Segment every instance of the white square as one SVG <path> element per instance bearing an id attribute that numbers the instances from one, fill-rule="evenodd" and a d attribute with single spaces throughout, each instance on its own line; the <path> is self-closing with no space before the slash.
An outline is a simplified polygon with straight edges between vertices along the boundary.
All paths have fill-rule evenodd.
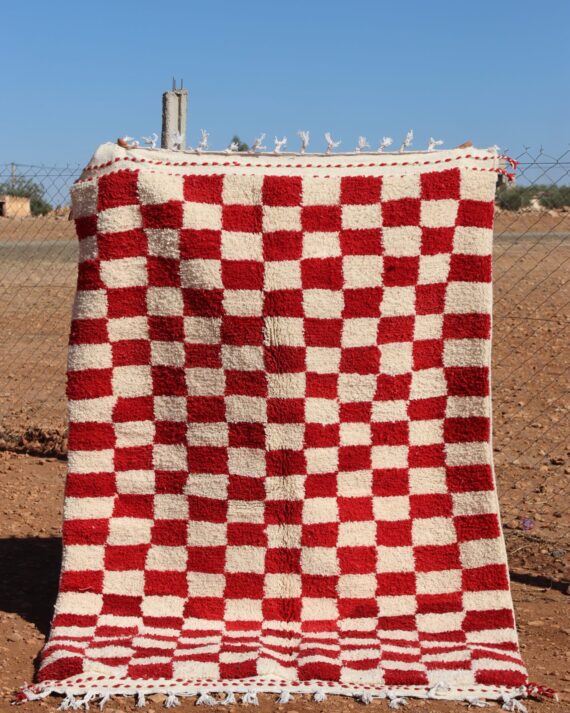
<path id="1" fill-rule="evenodd" d="M 187 430 L 187 441 L 189 445 L 199 445 L 218 446 L 223 447 L 228 445 L 229 439 L 228 433 L 229 429 L 228 424 L 224 423 L 210 423 L 188 423 Z"/>
<path id="2" fill-rule="evenodd" d="M 186 397 L 157 396 L 153 397 L 154 407 L 154 415 L 156 420 L 161 421 L 174 421 L 178 422 L 187 420 L 187 401 Z"/>
<path id="3" fill-rule="evenodd" d="M 348 255 L 343 258 L 344 288 L 357 288 L 376 287 L 382 285 L 383 260 L 381 256 L 375 255 Z"/>
<path id="4" fill-rule="evenodd" d="M 301 617 L 302 621 L 319 621 L 326 620 L 337 621 L 339 617 L 337 603 L 335 599 L 303 597 L 302 603 Z"/>
<path id="5" fill-rule="evenodd" d="M 447 493 L 447 486 L 445 470 L 442 468 L 412 468 L 409 472 L 409 485 L 410 493 L 415 495 L 441 493 Z"/>
<path id="6" fill-rule="evenodd" d="M 402 316 L 414 314 L 415 310 L 415 289 L 412 285 L 407 287 L 384 287 L 380 312 L 383 317 L 392 316 Z"/>
<path id="7" fill-rule="evenodd" d="M 330 373 L 334 374 L 338 373 L 340 366 L 341 348 L 314 347 L 308 347 L 306 350 L 306 356 L 307 372 L 323 373 Z"/>
<path id="8" fill-rule="evenodd" d="M 369 497 L 372 486 L 372 474 L 371 470 L 362 470 L 360 471 L 353 471 L 339 472 L 337 484 L 338 490 L 338 495 L 344 497 Z"/>
<path id="9" fill-rule="evenodd" d="M 223 369 L 192 368 L 190 369 L 185 369 L 186 386 L 190 396 L 208 396 L 223 395 L 225 387 L 225 377 Z"/>
<path id="10" fill-rule="evenodd" d="M 439 594 L 455 592 L 460 592 L 462 588 L 461 579 L 461 570 L 440 570 L 442 571 L 424 572 L 416 572 L 416 589 L 418 594 Z"/>
<path id="11" fill-rule="evenodd" d="M 460 195 L 461 199 L 465 199 L 481 201 L 494 201 L 495 195 L 495 182 L 490 180 L 482 180 L 481 174 L 477 171 L 468 168 L 461 170 L 460 189 Z"/>
<path id="12" fill-rule="evenodd" d="M 154 471 L 134 470 L 128 471 L 117 471 L 115 475 L 115 480 L 118 493 L 137 494 L 150 494 L 154 495 L 156 491 Z"/>
<path id="13" fill-rule="evenodd" d="M 177 230 L 173 229 L 146 229 L 145 233 L 147 237 L 147 242 L 149 255 L 154 256 L 175 259 L 179 259 L 179 234 Z"/>
<path id="14" fill-rule="evenodd" d="M 416 315 L 414 323 L 414 341 L 440 339 L 442 335 L 443 315 L 439 314 L 431 314 L 429 315 Z"/>
<path id="15" fill-rule="evenodd" d="M 115 472 L 114 459 L 114 449 L 107 449 L 98 451 L 80 451 L 74 450 L 68 452 L 68 465 L 70 472 L 77 473 L 92 473 Z"/>
<path id="16" fill-rule="evenodd" d="M 235 396 L 225 396 L 226 412 L 226 420 L 229 422 L 267 422 L 266 403 L 266 399 L 259 397 Z"/>
<path id="17" fill-rule="evenodd" d="M 412 521 L 412 541 L 415 546 L 438 545 L 446 545 L 454 543 L 458 540 L 452 518 L 442 517 L 434 517 L 432 518 L 417 518 Z"/>
<path id="18" fill-rule="evenodd" d="M 96 236 L 89 236 L 81 239 L 78 246 L 79 250 L 78 258 L 80 262 L 91 260 L 96 260 L 99 256 L 97 240 Z"/>
<path id="19" fill-rule="evenodd" d="M 302 592 L 301 581 L 301 575 L 296 574 L 278 573 L 266 573 L 264 580 L 264 596 L 268 598 L 281 598 L 300 597 Z"/>
<path id="20" fill-rule="evenodd" d="M 417 611 L 417 601 L 415 595 L 398 595 L 394 596 L 380 596 L 376 598 L 378 606 L 383 616 L 393 616 L 414 615 Z"/>
<path id="21" fill-rule="evenodd" d="M 264 321 L 265 323 L 265 343 L 269 345 L 277 345 L 304 346 L 304 322 L 303 318 L 289 317 L 266 317 Z"/>
<path id="22" fill-rule="evenodd" d="M 268 398 L 304 398 L 306 389 L 306 374 L 303 372 L 285 372 L 283 373 L 266 373 L 267 387 L 267 394 Z"/>
<path id="23" fill-rule="evenodd" d="M 198 289 L 221 289 L 223 286 L 221 271 L 221 261 L 212 259 L 193 259 L 189 260 L 180 260 L 180 277 L 182 287 Z"/>
<path id="24" fill-rule="evenodd" d="M 338 398 L 341 403 L 372 401 L 376 392 L 377 384 L 377 378 L 375 374 L 362 374 L 345 373 L 341 372 L 338 379 Z"/>
<path id="25" fill-rule="evenodd" d="M 224 620 L 229 621 L 263 621 L 262 605 L 262 601 L 255 599 L 225 599 L 225 611 Z"/>
<path id="26" fill-rule="evenodd" d="M 446 407 L 446 417 L 450 418 L 455 417 L 468 417 L 473 416 L 490 417 L 490 400 L 488 397 L 448 396 Z"/>
<path id="27" fill-rule="evenodd" d="M 144 257 L 130 257 L 113 260 L 102 260 L 100 264 L 100 272 L 103 283 L 110 288 L 121 288 L 137 286 L 146 286 L 148 281 L 147 266 L 147 259 Z"/>
<path id="28" fill-rule="evenodd" d="M 110 518 L 113 512 L 114 500 L 112 497 L 68 497 L 65 499 L 64 512 L 65 520 L 79 520 L 105 518 Z"/>
<path id="29" fill-rule="evenodd" d="M 385 497 L 375 496 L 373 499 L 373 507 L 374 517 L 376 521 L 387 522 L 394 522 L 410 519 L 410 505 L 408 496 L 389 496 Z"/>
<path id="30" fill-rule="evenodd" d="M 341 255 L 339 235 L 335 232 L 311 232 L 303 234 L 302 258 L 328 258 Z"/>
<path id="31" fill-rule="evenodd" d="M 221 254 L 223 259 L 230 260 L 248 260 L 261 261 L 263 258 L 262 235 L 257 233 L 235 232 L 223 231 L 221 238 Z"/>
<path id="32" fill-rule="evenodd" d="M 189 596 L 213 597 L 218 598 L 223 596 L 226 584 L 225 575 L 208 573 L 196 572 L 189 571 L 187 574 L 187 579 L 189 591 Z"/>
<path id="33" fill-rule="evenodd" d="M 149 316 L 175 316 L 183 314 L 183 302 L 181 290 L 177 288 L 167 287 L 149 287 L 147 291 L 147 304 Z"/>
<path id="34" fill-rule="evenodd" d="M 385 469 L 400 468 L 406 468 L 408 464 L 408 446 L 372 446 L 372 467 Z"/>
<path id="35" fill-rule="evenodd" d="M 266 474 L 266 467 L 265 450 L 259 449 L 241 447 L 239 448 L 228 448 L 228 469 L 231 474 L 252 477 L 264 477 Z"/>
<path id="36" fill-rule="evenodd" d="M 184 201 L 183 182 L 183 177 L 164 173 L 157 173 L 149 171 L 139 171 L 137 183 L 137 188 L 140 201 L 145 204 L 158 204 L 167 203 L 170 201 Z"/>
<path id="37" fill-rule="evenodd" d="M 492 564 L 504 564 L 504 546 L 501 539 L 481 539 L 464 542 L 459 543 L 460 560 L 463 568 L 477 568 Z"/>
<path id="38" fill-rule="evenodd" d="M 371 429 L 369 423 L 349 422 L 340 423 L 340 443 L 342 446 L 359 445 L 371 445 Z"/>
<path id="39" fill-rule="evenodd" d="M 108 308 L 106 291 L 103 288 L 98 290 L 77 290 L 73 307 L 73 315 L 75 319 L 86 318 L 95 318 L 106 317 Z"/>
<path id="40" fill-rule="evenodd" d="M 447 465 L 451 467 L 455 466 L 488 464 L 490 459 L 489 446 L 488 441 L 479 441 L 470 443 L 446 443 Z"/>
<path id="41" fill-rule="evenodd" d="M 412 378 L 410 394 L 410 398 L 414 400 L 431 398 L 445 395 L 447 391 L 446 383 L 443 369 L 439 368 L 431 368 L 412 373 Z"/>
<path id="42" fill-rule="evenodd" d="M 97 211 L 97 196 L 98 194 L 96 182 L 91 181 L 72 185 L 70 192 L 71 192 L 73 212 L 73 219 L 95 215 Z"/>
<path id="43" fill-rule="evenodd" d="M 300 547 L 301 543 L 302 529 L 301 525 L 280 524 L 278 525 L 266 525 L 267 544 L 268 548 L 279 548 L 283 547 L 283 543 L 287 543 L 287 547 Z"/>
<path id="44" fill-rule="evenodd" d="M 102 369 L 112 368 L 112 353 L 110 344 L 70 344 L 68 350 L 68 369 L 71 371 L 97 368 Z"/>
<path id="45" fill-rule="evenodd" d="M 118 571 L 106 570 L 104 573 L 104 578 L 102 590 L 104 594 L 118 594 L 128 596 L 142 596 L 144 592 L 144 572 L 136 570 L 124 570 Z"/>
<path id="46" fill-rule="evenodd" d="M 378 332 L 378 319 L 372 318 L 348 318 L 343 320 L 341 342 L 343 347 L 373 346 L 377 344 Z"/>
<path id="47" fill-rule="evenodd" d="M 313 205 L 337 205 L 340 201 L 340 177 L 330 177 L 326 178 L 308 177 L 303 177 L 302 196 L 302 204 L 306 206 Z"/>
<path id="48" fill-rule="evenodd" d="M 68 413 L 70 422 L 101 422 L 112 423 L 112 413 L 115 401 L 111 395 L 107 397 L 73 400 L 68 400 Z"/>
<path id="49" fill-rule="evenodd" d="M 420 221 L 423 227 L 450 227 L 455 226 L 457 216 L 459 201 L 451 199 L 444 199 L 440 200 L 425 200 L 421 201 Z"/>
<path id="50" fill-rule="evenodd" d="M 337 547 L 376 546 L 377 526 L 375 521 L 364 521 L 360 522 L 351 521 L 339 523 Z"/>
<path id="51" fill-rule="evenodd" d="M 302 522 L 305 524 L 312 524 L 338 522 L 338 506 L 336 497 L 318 497 L 304 499 L 303 506 Z M 305 551 L 309 552 L 313 549 L 319 548 L 309 548 Z M 336 555 L 334 549 L 331 551 Z M 326 551 L 330 548 L 324 548 Z"/>
<path id="52" fill-rule="evenodd" d="M 389 547 L 379 546 L 377 549 L 377 570 L 379 573 L 390 572 L 407 572 L 414 571 L 415 565 L 413 551 L 413 547 Z"/>
<path id="53" fill-rule="evenodd" d="M 152 394 L 152 387 L 151 366 L 122 366 L 113 368 L 112 378 L 113 396 L 134 397 L 144 396 Z"/>
<path id="54" fill-rule="evenodd" d="M 302 424 L 280 424 L 268 423 L 265 428 L 266 446 L 268 450 L 279 450 L 283 449 L 298 450 L 302 450 L 304 443 L 304 436 L 305 426 Z"/>
<path id="55" fill-rule="evenodd" d="M 141 607 L 143 616 L 152 617 L 178 617 L 182 619 L 185 599 L 181 597 L 162 595 L 146 595 L 142 598 Z"/>
<path id="56" fill-rule="evenodd" d="M 187 545 L 196 547 L 217 546 L 223 546 L 227 544 L 227 527 L 225 523 L 216 523 L 201 521 L 189 520 L 187 528 Z M 249 548 L 242 548 L 245 550 Z M 190 566 L 193 564 L 190 562 Z"/>
<path id="57" fill-rule="evenodd" d="M 164 571 L 186 571 L 187 567 L 187 547 L 163 546 L 151 545 L 148 552 L 145 564 L 145 570 Z"/>
<path id="58" fill-rule="evenodd" d="M 332 473 L 338 471 L 338 448 L 332 447 L 327 448 L 305 448 L 305 455 L 307 466 L 307 473 L 311 474 L 326 473 Z"/>
<path id="59" fill-rule="evenodd" d="M 107 326 L 110 342 L 125 340 L 144 340 L 149 339 L 148 321 L 146 317 L 139 317 L 108 319 Z"/>
<path id="60" fill-rule="evenodd" d="M 342 228 L 345 230 L 371 229 L 380 227 L 382 222 L 381 215 L 381 207 L 379 203 L 375 203 L 364 205 L 342 205 Z"/>
<path id="61" fill-rule="evenodd" d="M 481 367 L 488 366 L 490 362 L 491 352 L 491 344 L 490 340 L 484 339 L 450 339 L 444 341 L 444 347 L 443 362 L 445 367 L 463 367 L 474 366 Z"/>
<path id="62" fill-rule="evenodd" d="M 381 374 L 397 375 L 410 372 L 412 368 L 412 342 L 385 343 L 381 347 Z"/>
<path id="63" fill-rule="evenodd" d="M 203 203 L 183 202 L 183 227 L 187 229 L 195 229 L 202 230 L 206 229 L 213 230 L 221 230 L 222 226 L 222 205 Z"/>
<path id="64" fill-rule="evenodd" d="M 311 423 L 330 424 L 339 422 L 339 404 L 335 399 L 329 399 L 312 397 L 306 399 L 305 406 L 305 416 L 306 422 Z"/>
<path id="65" fill-rule="evenodd" d="M 240 572 L 263 573 L 265 569 L 265 559 L 266 551 L 264 547 L 242 546 L 228 546 L 226 550 L 225 572 Z"/>
<path id="66" fill-rule="evenodd" d="M 339 597 L 344 598 L 374 598 L 377 586 L 376 576 L 373 574 L 358 575 L 358 574 L 340 575 L 338 582 L 338 589 Z"/>
<path id="67" fill-rule="evenodd" d="M 183 366 L 185 362 L 185 358 L 184 345 L 180 342 L 151 341 L 151 362 L 153 366 L 157 365 L 172 366 Z"/>
<path id="68" fill-rule="evenodd" d="M 473 282 L 451 282 L 447 284 L 445 299 L 445 314 L 455 313 L 459 314 L 466 313 L 491 313 L 492 290 L 491 283 Z"/>
<path id="69" fill-rule="evenodd" d="M 155 444 L 153 448 L 153 464 L 155 469 L 170 471 L 183 470 L 188 471 L 187 454 L 187 450 L 185 446 L 181 445 L 175 445 Z"/>
<path id="70" fill-rule="evenodd" d="M 403 400 L 376 400 L 372 402 L 372 411 L 371 420 L 374 422 L 398 422 L 407 420 L 408 416 L 407 409 L 407 401 Z"/>
<path id="71" fill-rule="evenodd" d="M 260 205 L 262 202 L 262 195 L 263 175 L 255 175 L 225 174 L 223 182 L 222 200 L 225 205 L 237 204 L 244 205 Z"/>
<path id="72" fill-rule="evenodd" d="M 411 445 L 429 445 L 443 443 L 443 420 L 418 420 L 409 422 L 409 436 Z"/>
<path id="73" fill-rule="evenodd" d="M 221 500 L 227 500 L 228 496 L 228 486 L 229 476 L 224 474 L 215 474 L 189 473 L 183 491 L 185 496 L 188 495 L 211 498 Z M 169 496 L 172 497 L 182 497 L 180 496 Z"/>
<path id="74" fill-rule="evenodd" d="M 339 565 L 337 559 L 336 547 L 306 547 L 301 549 L 301 567 L 304 574 L 331 576 L 339 573 Z"/>
<path id="75" fill-rule="evenodd" d="M 288 475 L 286 476 L 273 476 L 265 480 L 265 493 L 266 501 L 299 501 L 304 499 L 305 495 L 305 485 L 306 477 L 303 475 Z"/>
<path id="76" fill-rule="evenodd" d="M 447 252 L 434 255 L 424 255 L 420 256 L 419 273 L 418 284 L 441 284 L 447 282 L 449 272 L 450 256 Z"/>
<path id="77" fill-rule="evenodd" d="M 104 570 L 104 565 L 105 549 L 104 545 L 66 545 L 64 558 L 62 564 L 63 571 L 91 571 Z"/>
<path id="78" fill-rule="evenodd" d="M 302 285 L 301 280 L 301 271 L 299 261 L 267 261 L 264 265 L 264 290 L 300 289 Z"/>
<path id="79" fill-rule="evenodd" d="M 301 231 L 301 208 L 288 206 L 273 206 L 263 205 L 263 232 L 290 231 Z"/>
<path id="80" fill-rule="evenodd" d="M 404 198 L 420 198 L 420 177 L 419 173 L 411 173 L 407 175 L 392 175 L 388 174 L 382 177 L 382 188 L 381 192 L 382 198 L 382 202 L 394 200 L 398 200 Z"/>
<path id="81" fill-rule="evenodd" d="M 117 447 L 129 447 L 149 445 L 153 443 L 155 432 L 155 424 L 151 421 L 132 421 L 128 422 L 115 422 L 114 429 Z"/>
<path id="82" fill-rule="evenodd" d="M 219 343 L 221 338 L 220 334 L 221 318 L 203 317 L 184 317 L 184 334 L 186 342 L 197 344 L 215 344 Z"/>
<path id="83" fill-rule="evenodd" d="M 99 615 L 101 611 L 102 603 L 103 598 L 101 594 L 96 594 L 88 592 L 60 592 L 58 599 L 58 610 L 67 614 L 89 615 L 87 614 Z"/>
<path id="84" fill-rule="evenodd" d="M 247 346 L 238 346 L 222 345 L 222 364 L 225 369 L 244 371 L 263 371 L 265 367 L 264 362 L 264 358 L 263 347 Z"/>
<path id="85" fill-rule="evenodd" d="M 124 232 L 142 227 L 142 217 L 139 205 L 134 204 L 111 208 L 101 211 L 97 218 L 97 231 L 100 233 L 111 233 Z"/>
<path id="86" fill-rule="evenodd" d="M 321 289 L 307 289 L 303 291 L 303 303 L 304 313 L 306 317 L 323 319 L 330 318 L 340 318 L 342 314 L 344 303 L 343 295 L 342 291 Z"/>
<path id="87" fill-rule="evenodd" d="M 478 255 L 492 255 L 492 231 L 487 228 L 481 228 L 470 226 L 457 226 L 454 231 L 453 244 L 453 253 L 457 254 Z"/>
<path id="88" fill-rule="evenodd" d="M 121 545 L 148 544 L 151 540 L 151 530 L 153 523 L 153 519 L 148 519 L 129 517 L 123 517 L 119 518 L 113 517 L 109 519 L 109 532 L 107 544 L 112 545 Z"/>
<path id="89" fill-rule="evenodd" d="M 420 254 L 422 232 L 420 227 L 416 226 L 404 226 L 400 227 L 384 227 L 382 231 L 382 240 L 385 255 L 397 257 L 410 256 L 416 256 Z"/>

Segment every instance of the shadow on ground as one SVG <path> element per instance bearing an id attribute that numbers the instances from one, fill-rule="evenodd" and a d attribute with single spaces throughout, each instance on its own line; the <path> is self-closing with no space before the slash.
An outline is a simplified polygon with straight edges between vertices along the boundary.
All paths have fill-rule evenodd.
<path id="1" fill-rule="evenodd" d="M 47 636 L 57 594 L 61 562 L 61 538 L 14 538 L 0 539 L 0 559 L 3 575 L 0 579 L 0 611 L 15 613 L 36 626 L 38 630 Z"/>

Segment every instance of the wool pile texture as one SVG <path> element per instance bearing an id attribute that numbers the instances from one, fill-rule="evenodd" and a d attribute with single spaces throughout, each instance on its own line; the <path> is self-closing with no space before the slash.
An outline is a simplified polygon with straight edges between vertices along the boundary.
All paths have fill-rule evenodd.
<path id="1" fill-rule="evenodd" d="M 315 156 L 196 154 L 123 148 L 105 143 L 71 190 L 80 255 L 68 360 L 69 454 L 64 514 L 64 557 L 53 626 L 30 697 L 48 692 L 95 695 L 164 692 L 208 698 L 218 693 L 312 692 L 384 697 L 505 698 L 526 693 L 527 675 L 519 653 L 493 469 L 490 438 L 491 258 L 495 184 L 500 163 L 494 149 L 462 149 L 424 153 Z"/>

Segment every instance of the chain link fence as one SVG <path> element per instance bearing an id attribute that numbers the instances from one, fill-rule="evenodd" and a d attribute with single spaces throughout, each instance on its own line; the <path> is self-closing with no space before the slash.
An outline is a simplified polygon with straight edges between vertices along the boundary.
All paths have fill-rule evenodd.
<path id="1" fill-rule="evenodd" d="M 567 423 L 569 354 L 568 345 L 568 270 L 570 247 L 570 150 L 557 158 L 526 148 L 520 155 L 516 186 L 498 186 L 494 252 L 494 284 L 495 296 L 493 360 L 494 456 L 511 569 L 530 577 L 544 576 L 557 581 L 568 582 L 570 551 L 570 492 Z M 0 447 L 59 456 L 66 454 L 65 366 L 71 307 L 75 285 L 77 250 L 73 223 L 68 220 L 69 188 L 82 170 L 79 165 L 55 167 L 0 164 L 0 257 Z M 30 197 L 30 201 L 10 201 L 6 196 Z"/>

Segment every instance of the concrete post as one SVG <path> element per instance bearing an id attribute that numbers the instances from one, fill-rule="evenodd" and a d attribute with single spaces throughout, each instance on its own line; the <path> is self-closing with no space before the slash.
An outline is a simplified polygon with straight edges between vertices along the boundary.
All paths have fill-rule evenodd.
<path id="1" fill-rule="evenodd" d="M 182 149 L 186 148 L 187 114 L 188 91 L 181 86 L 177 90 L 175 80 L 173 80 L 173 90 L 163 93 L 161 147 L 170 149 L 174 148 L 178 148 Z M 177 135 L 181 137 L 181 141 L 178 145 L 175 139 Z"/>

